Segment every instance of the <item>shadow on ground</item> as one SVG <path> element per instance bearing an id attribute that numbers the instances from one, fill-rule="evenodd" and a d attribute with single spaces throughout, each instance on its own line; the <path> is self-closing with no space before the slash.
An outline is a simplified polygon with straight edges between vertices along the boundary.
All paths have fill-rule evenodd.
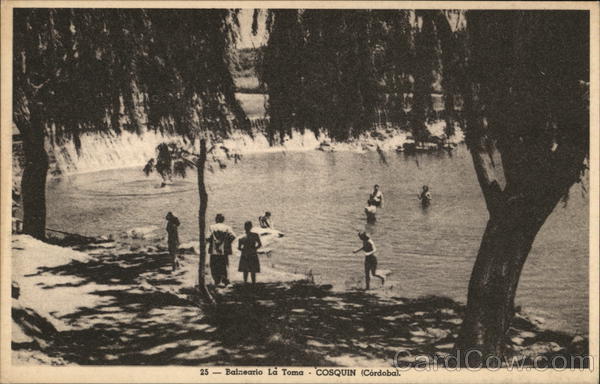
<path id="1" fill-rule="evenodd" d="M 216 291 L 217 306 L 199 307 L 181 284 L 180 272 L 171 273 L 167 253 L 156 252 L 111 254 L 107 251 L 86 262 L 74 261 L 66 265 L 38 270 L 38 275 L 65 275 L 78 277 L 76 284 L 41 286 L 41 290 L 74 289 L 92 284 L 95 289 L 90 294 L 98 297 L 101 304 L 90 307 L 80 307 L 74 312 L 59 318 L 71 328 L 60 332 L 53 332 L 44 350 L 48 355 L 59 357 L 69 362 L 86 365 L 252 365 L 287 366 L 364 365 L 392 366 L 395 355 L 408 364 L 419 354 L 447 355 L 452 349 L 462 318 L 463 307 L 448 298 L 430 297 L 418 299 L 384 298 L 360 291 L 334 292 L 327 286 L 316 286 L 306 281 L 258 284 L 254 286 L 240 284 Z M 532 345 L 544 333 L 536 333 L 524 339 L 524 345 Z M 29 345 L 13 345 L 13 349 L 33 348 Z"/>

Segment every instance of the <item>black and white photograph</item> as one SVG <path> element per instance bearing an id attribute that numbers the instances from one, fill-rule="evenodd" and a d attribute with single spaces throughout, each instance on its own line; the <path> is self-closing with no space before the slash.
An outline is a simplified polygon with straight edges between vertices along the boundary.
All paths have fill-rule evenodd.
<path id="1" fill-rule="evenodd" d="M 598 382 L 598 209 L 598 3 L 492 6 L 444 3 L 358 2 L 216 3 L 190 2 L 53 2 L 2 1 L 2 382 L 60 382 L 68 376 L 41 377 L 41 372 L 86 368 L 80 382 L 111 382 L 110 372 L 91 368 L 126 368 L 120 380 L 173 382 L 182 374 L 188 382 L 269 382 L 418 381 L 417 372 L 428 372 L 429 382 L 448 382 L 446 371 L 552 373 L 561 382 Z M 143 368 L 164 367 L 153 374 Z"/>

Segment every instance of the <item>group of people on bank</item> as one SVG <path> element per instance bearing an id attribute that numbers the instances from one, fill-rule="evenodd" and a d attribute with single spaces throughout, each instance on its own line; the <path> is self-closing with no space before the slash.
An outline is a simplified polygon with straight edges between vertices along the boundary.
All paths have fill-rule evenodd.
<path id="1" fill-rule="evenodd" d="M 220 213 L 215 216 L 215 224 L 209 225 L 209 234 L 207 238 L 210 272 L 216 286 L 229 285 L 228 271 L 229 258 L 232 254 L 233 244 L 237 236 L 230 226 L 226 224 L 224 215 Z M 243 280 L 247 284 L 249 275 L 252 283 L 256 283 L 256 274 L 260 272 L 260 261 L 258 255 L 258 250 L 262 245 L 259 234 L 252 231 L 253 225 L 251 221 L 245 221 L 244 226 L 245 234 L 238 239 L 238 249 L 241 253 L 238 270 L 243 273 Z M 383 285 L 386 279 L 377 273 L 377 265 L 376 248 L 374 243 L 367 232 L 363 231 L 357 234 L 363 245 L 352 253 L 364 252 L 364 267 L 366 290 L 370 289 L 370 282 L 371 276 L 379 278 Z M 172 261 L 173 271 L 179 267 L 178 255 L 179 239 L 178 235 L 179 219 L 169 211 L 166 216 L 167 224 L 168 248 Z M 383 208 L 383 194 L 380 187 L 377 183 L 369 197 L 365 210 L 367 223 L 375 223 L 377 208 Z M 432 199 L 429 188 L 426 184 L 418 195 L 422 208 L 427 208 L 430 204 Z M 271 213 L 267 211 L 264 215 L 259 217 L 258 221 L 261 228 L 273 228 Z"/>
<path id="2" fill-rule="evenodd" d="M 215 216 L 215 223 L 209 226 L 209 234 L 207 238 L 210 272 L 216 286 L 229 285 L 228 271 L 230 257 L 233 253 L 233 244 L 237 237 L 232 228 L 226 224 L 224 215 L 220 213 Z M 238 270 L 243 273 L 244 282 L 248 281 L 249 275 L 253 285 L 256 281 L 256 274 L 260 272 L 260 263 L 257 250 L 263 246 L 259 234 L 252 231 L 253 225 L 251 221 L 246 221 L 244 225 L 245 235 L 238 238 L 238 249 L 241 253 Z M 173 271 L 179 267 L 178 254 L 179 239 L 178 235 L 179 219 L 169 211 L 166 216 L 167 224 L 168 248 L 172 263 Z M 259 224 L 261 228 L 273 228 L 273 223 L 270 211 L 259 217 Z"/>

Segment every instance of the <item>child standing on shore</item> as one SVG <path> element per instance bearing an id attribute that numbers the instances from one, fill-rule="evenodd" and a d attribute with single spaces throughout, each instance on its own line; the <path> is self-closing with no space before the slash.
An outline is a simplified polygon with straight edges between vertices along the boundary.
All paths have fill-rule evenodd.
<path id="1" fill-rule="evenodd" d="M 376 249 L 374 243 L 366 232 L 359 232 L 358 237 L 363 241 L 363 246 L 352 252 L 355 253 L 363 251 L 365 256 L 364 264 L 365 272 L 365 276 L 366 290 L 370 290 L 370 275 L 380 278 L 383 286 L 385 281 L 384 277 L 376 274 L 377 264 L 377 259 L 375 255 Z"/>

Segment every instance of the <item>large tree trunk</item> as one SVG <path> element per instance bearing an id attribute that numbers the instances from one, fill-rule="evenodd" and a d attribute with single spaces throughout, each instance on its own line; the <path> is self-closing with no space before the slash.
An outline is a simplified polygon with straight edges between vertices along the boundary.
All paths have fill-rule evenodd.
<path id="1" fill-rule="evenodd" d="M 201 295 L 210 303 L 214 303 L 214 300 L 211 295 L 206 286 L 206 214 L 208 202 L 208 195 L 206 189 L 205 181 L 204 177 L 205 173 L 205 165 L 207 156 L 206 141 L 205 139 L 200 139 L 200 155 L 198 158 L 196 166 L 197 168 L 197 179 L 200 205 L 198 214 L 199 232 L 199 255 L 198 278 L 198 289 Z"/>
<path id="2" fill-rule="evenodd" d="M 481 358 L 485 359 L 488 355 L 503 356 L 505 336 L 514 315 L 514 301 L 517 287 L 522 269 L 537 234 L 555 204 L 544 210 L 533 210 L 517 204 L 491 216 L 486 228 L 472 273 L 468 290 L 468 301 L 465 317 L 457 347 L 463 353 L 476 350 L 467 357 L 471 364 L 477 364 Z"/>
<path id="3" fill-rule="evenodd" d="M 473 145 L 471 151 L 481 188 L 485 197 L 490 217 L 484 233 L 469 283 L 467 307 L 459 339 L 456 346 L 462 361 L 472 367 L 485 362 L 489 355 L 500 356 L 504 355 L 505 337 L 514 314 L 514 300 L 522 269 L 537 234 L 563 195 L 564 189 L 531 189 L 517 193 L 509 188 L 501 189 L 494 172 L 494 164 L 481 146 Z"/>
<path id="4" fill-rule="evenodd" d="M 21 182 L 23 210 L 23 232 L 41 240 L 45 239 L 46 231 L 46 198 L 45 194 L 47 173 L 49 166 L 48 156 L 44 146 L 44 129 L 40 114 L 39 107 L 33 103 L 29 106 L 30 112 L 30 118 L 26 127 L 21 131 L 23 138 L 23 146 L 25 158 L 25 165 Z"/>

